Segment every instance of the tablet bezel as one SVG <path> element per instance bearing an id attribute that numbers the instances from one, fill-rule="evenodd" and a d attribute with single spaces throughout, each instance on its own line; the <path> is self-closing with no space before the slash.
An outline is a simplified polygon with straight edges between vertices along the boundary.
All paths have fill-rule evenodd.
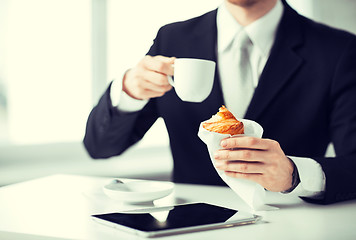
<path id="1" fill-rule="evenodd" d="M 145 231 L 138 229 L 119 224 L 106 220 L 96 217 L 103 214 L 92 215 L 93 220 L 99 223 L 133 234 L 143 237 L 157 237 L 171 235 L 202 231 L 217 229 L 222 228 L 226 228 L 243 225 L 251 224 L 255 223 L 261 219 L 261 216 L 250 213 L 245 212 L 237 211 L 231 218 L 224 222 L 194 226 L 177 228 L 173 229 L 166 229 L 155 231 Z M 219 207 L 223 209 L 228 209 L 228 208 L 220 206 L 213 204 L 198 202 L 200 203 L 191 203 L 181 204 L 169 206 L 140 209 L 131 210 L 118 212 L 119 213 L 140 213 L 138 212 L 147 213 L 161 211 L 174 207 L 185 205 L 200 204 L 205 204 L 216 207 Z"/>

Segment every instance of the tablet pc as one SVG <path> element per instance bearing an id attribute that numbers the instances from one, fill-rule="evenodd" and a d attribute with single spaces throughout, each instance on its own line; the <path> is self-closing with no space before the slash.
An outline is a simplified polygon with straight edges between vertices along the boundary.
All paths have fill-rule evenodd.
<path id="1" fill-rule="evenodd" d="M 262 217 L 256 215 L 232 209 L 205 203 L 188 203 L 190 204 L 185 204 L 163 207 L 157 207 L 145 209 L 92 215 L 93 219 L 96 221 L 112 227 L 144 237 L 152 237 L 184 233 L 213 229 L 231 227 L 241 225 L 254 223 Z"/>

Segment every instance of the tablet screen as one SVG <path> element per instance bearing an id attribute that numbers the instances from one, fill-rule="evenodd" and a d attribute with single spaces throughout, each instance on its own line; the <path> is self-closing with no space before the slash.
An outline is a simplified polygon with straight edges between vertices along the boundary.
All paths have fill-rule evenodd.
<path id="1" fill-rule="evenodd" d="M 112 213 L 94 216 L 117 224 L 118 224 L 143 231 L 154 231 L 187 227 L 224 222 L 234 215 L 238 211 L 230 209 L 203 203 L 195 203 L 197 204 L 180 205 L 174 206 L 169 210 L 163 207 L 163 211 L 158 211 L 150 213 Z"/>
<path id="2" fill-rule="evenodd" d="M 186 204 L 167 207 L 161 207 L 142 210 L 147 212 L 132 211 L 94 215 L 92 216 L 95 218 L 101 219 L 103 223 L 112 223 L 114 227 L 120 228 L 121 226 L 147 233 L 149 232 L 153 233 L 172 232 L 172 231 L 176 232 L 183 229 L 192 228 L 197 228 L 202 229 L 202 227 L 207 226 L 229 224 L 228 220 L 233 219 L 236 221 L 237 210 L 227 208 L 204 203 L 193 203 L 191 204 Z M 237 218 L 238 222 L 249 221 L 251 222 L 255 220 L 251 214 L 248 218 L 247 216 L 242 214 Z"/>

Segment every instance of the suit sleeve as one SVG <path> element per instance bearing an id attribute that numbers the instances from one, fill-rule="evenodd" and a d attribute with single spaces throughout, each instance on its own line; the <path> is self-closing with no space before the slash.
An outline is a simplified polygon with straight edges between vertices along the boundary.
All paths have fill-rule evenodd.
<path id="1" fill-rule="evenodd" d="M 336 158 L 316 158 L 315 160 L 321 165 L 326 177 L 326 185 L 324 198 L 319 200 L 304 198 L 307 201 L 318 203 L 327 204 L 356 198 L 356 65 L 356 39 L 353 37 L 346 46 L 344 51 L 339 59 L 336 67 L 330 92 L 330 103 L 325 103 L 330 105 L 330 129 L 331 137 L 335 150 Z"/>
<path id="2" fill-rule="evenodd" d="M 126 113 L 128 112 L 122 112 L 112 105 L 110 94 L 110 85 L 101 98 L 96 106 L 92 110 L 88 118 L 86 128 L 84 139 L 84 146 L 91 157 L 95 159 L 103 158 L 107 158 L 118 155 L 122 153 L 131 146 L 140 140 L 153 124 L 159 116 L 156 109 L 155 98 L 151 99 L 141 111 Z M 159 55 L 158 38 L 158 34 L 157 37 L 147 55 Z"/>

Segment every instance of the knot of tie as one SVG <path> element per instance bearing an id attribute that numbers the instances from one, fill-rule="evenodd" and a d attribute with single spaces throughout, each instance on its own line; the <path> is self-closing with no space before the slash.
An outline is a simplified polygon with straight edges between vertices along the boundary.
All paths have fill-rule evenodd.
<path id="1" fill-rule="evenodd" d="M 249 37 L 245 31 L 244 30 L 240 30 L 242 31 L 238 32 L 235 38 L 234 43 L 234 48 L 241 49 L 248 49 L 251 45 L 252 47 L 252 43 Z"/>

